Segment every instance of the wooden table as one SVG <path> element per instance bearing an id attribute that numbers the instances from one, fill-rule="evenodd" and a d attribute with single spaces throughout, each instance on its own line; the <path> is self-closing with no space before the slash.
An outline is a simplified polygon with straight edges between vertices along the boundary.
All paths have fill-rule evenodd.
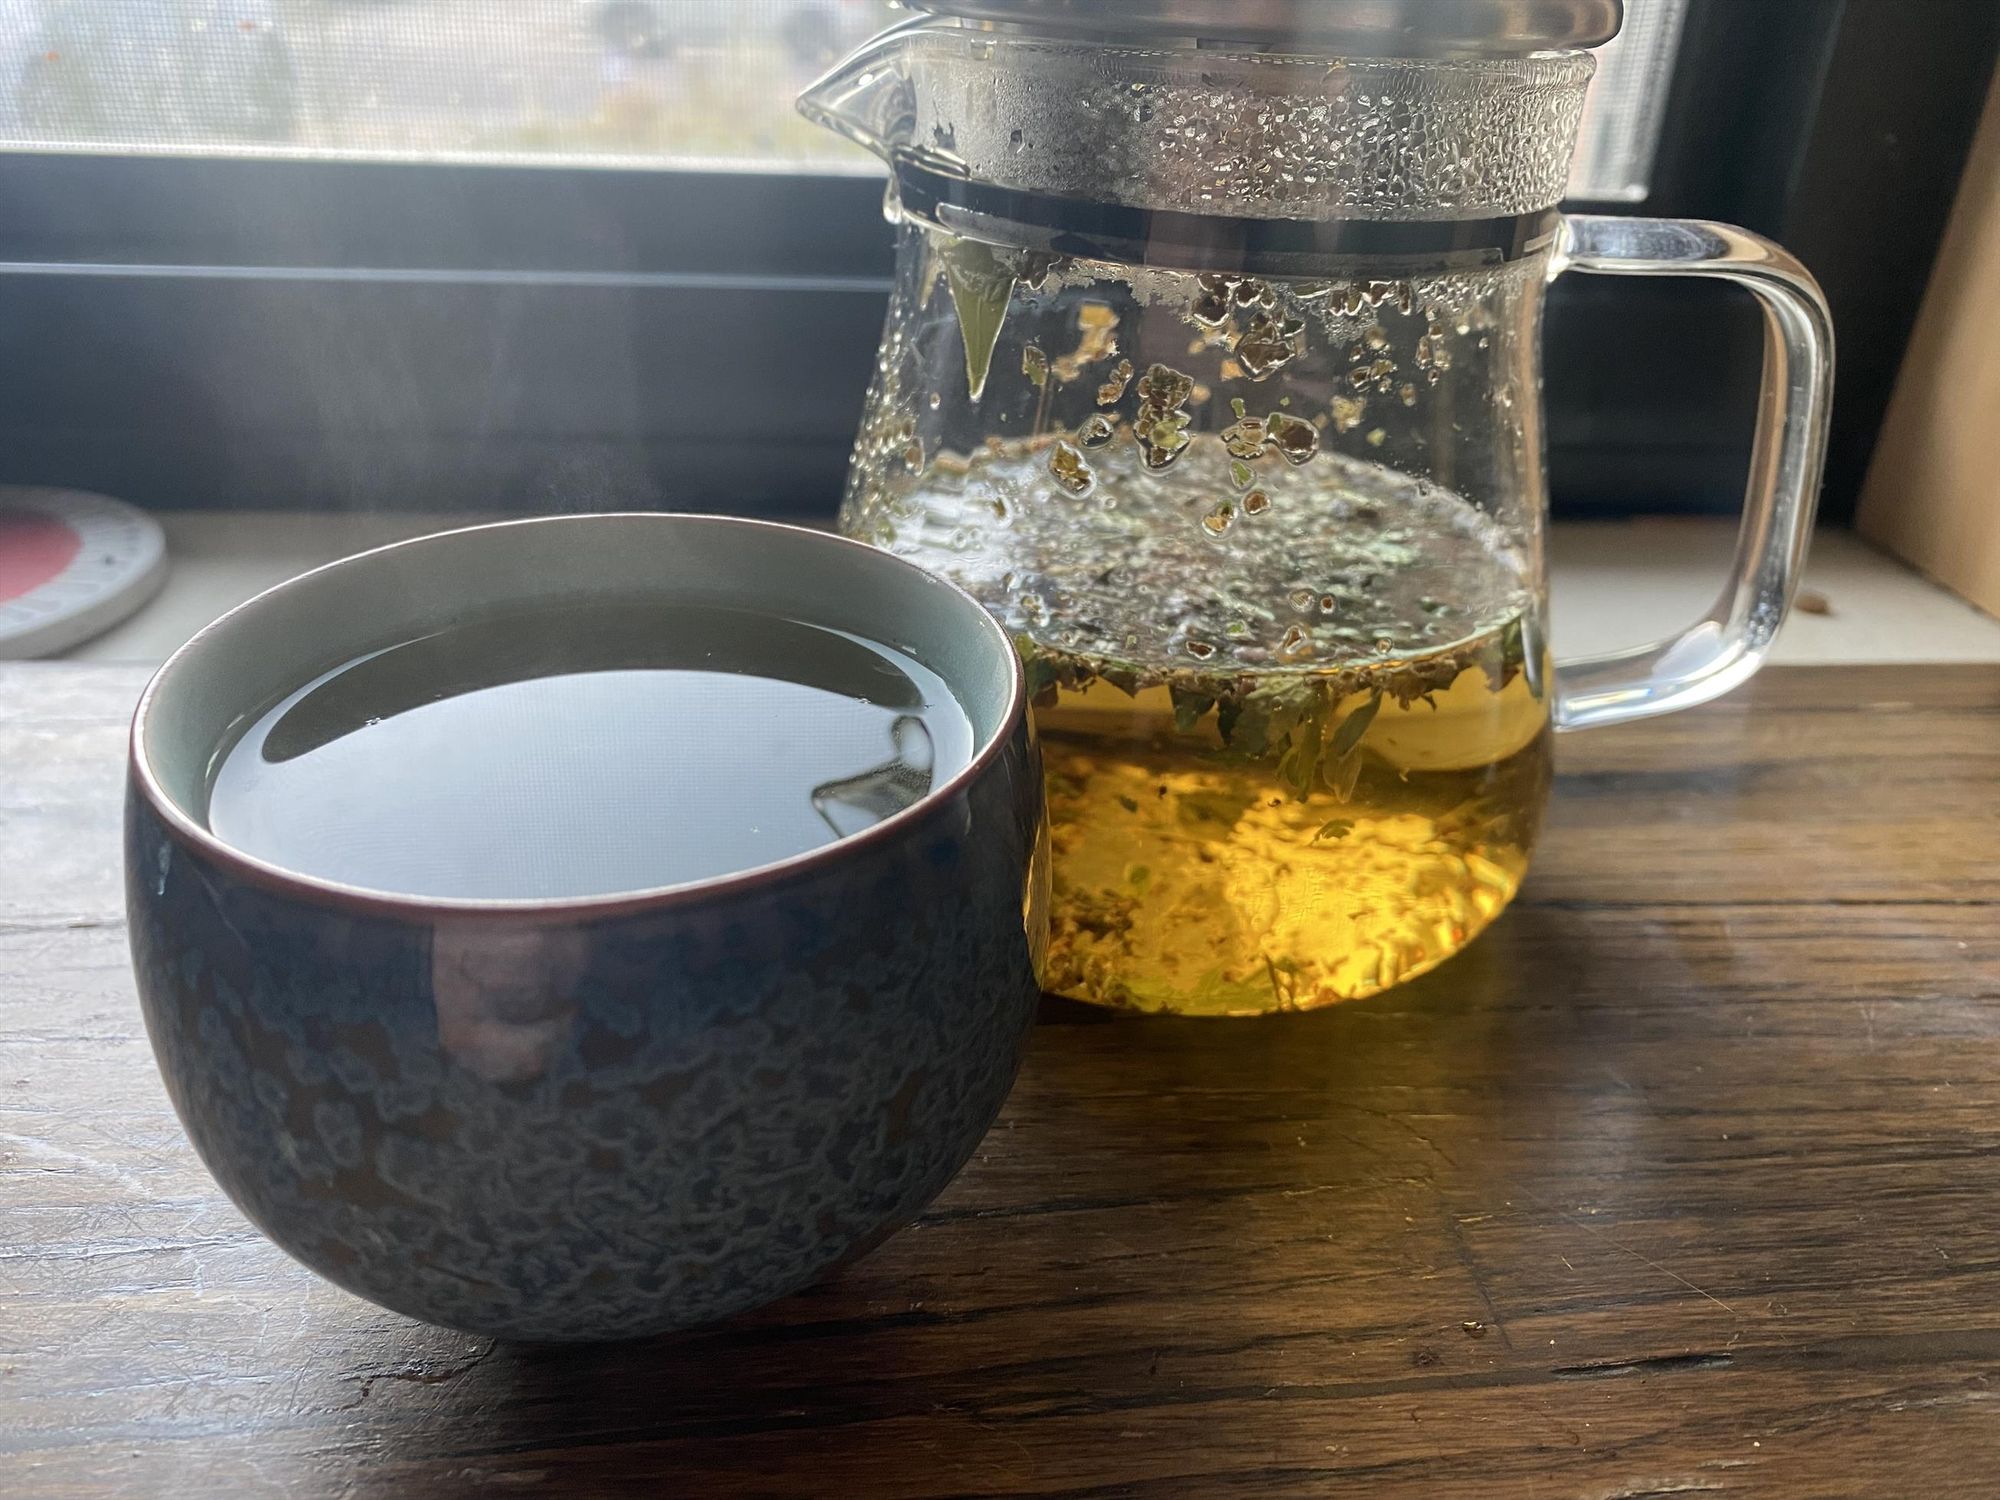
<path id="1" fill-rule="evenodd" d="M 652 1344 L 558 1352 L 495 1345 L 414 1325 L 326 1287 L 259 1238 L 221 1197 L 186 1146 L 154 1073 L 126 965 L 114 841 L 124 720 L 141 679 L 133 670 L 53 665 L 0 670 L 0 1494 L 146 1497 L 564 1495 L 1399 1497 L 1990 1496 L 2000 1492 L 2000 668 L 1772 670 L 1728 702 L 1664 722 L 1567 739 L 1553 826 L 1522 901 L 1461 960 L 1402 991 L 1316 1015 L 1250 1023 L 1125 1022 L 1052 1002 L 1009 1107 L 976 1160 L 921 1223 L 830 1284 L 728 1327 Z"/>

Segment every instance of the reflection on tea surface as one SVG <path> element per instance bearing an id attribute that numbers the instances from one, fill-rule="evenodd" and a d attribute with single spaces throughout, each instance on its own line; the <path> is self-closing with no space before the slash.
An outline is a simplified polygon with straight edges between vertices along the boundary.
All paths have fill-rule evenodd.
<path id="1" fill-rule="evenodd" d="M 301 687 L 259 717 L 219 760 L 206 810 L 210 828 L 239 850 L 291 870 L 377 891 L 444 898 L 549 899 L 639 890 L 722 875 L 790 857 L 859 831 L 912 804 L 971 760 L 973 728 L 941 679 L 903 652 L 841 632 L 753 612 L 628 602 L 584 602 L 495 615 L 350 660 Z"/>

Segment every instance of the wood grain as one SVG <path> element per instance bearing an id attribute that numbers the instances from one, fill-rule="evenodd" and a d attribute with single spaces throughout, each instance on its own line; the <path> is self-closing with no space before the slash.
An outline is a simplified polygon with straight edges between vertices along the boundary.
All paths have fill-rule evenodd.
<path id="1" fill-rule="evenodd" d="M 1239 1023 L 1129 1022 L 1051 1001 L 1015 1095 L 977 1159 L 922 1222 L 828 1285 L 730 1326 L 658 1343 L 569 1352 L 498 1346 L 411 1325 L 322 1285 L 251 1231 L 192 1159 L 154 1074 L 125 963 L 114 839 L 124 718 L 141 678 L 126 670 L 49 665 L 0 672 L 0 1494 L 151 1497 L 488 1495 L 1297 1497 L 1992 1496 L 2000 1446 L 2000 669 L 1773 669 L 1731 700 L 1663 722 L 1565 739 L 1553 823 L 1522 901 L 1459 961 L 1401 991 L 1315 1015 Z"/>

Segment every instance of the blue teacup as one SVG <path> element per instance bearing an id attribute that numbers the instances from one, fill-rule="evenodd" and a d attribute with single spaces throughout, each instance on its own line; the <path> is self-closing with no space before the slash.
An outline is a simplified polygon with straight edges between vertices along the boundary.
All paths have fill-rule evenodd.
<path id="1" fill-rule="evenodd" d="M 1009 1091 L 1033 1015 L 1045 928 L 1047 864 L 1040 769 L 1017 660 L 1003 632 L 968 595 L 893 556 L 826 534 L 739 520 L 645 513 L 507 523 L 424 538 L 334 563 L 263 594 L 206 628 L 164 666 L 139 702 L 132 739 L 125 856 L 132 948 L 147 1024 L 170 1095 L 193 1142 L 228 1195 L 278 1245 L 335 1283 L 396 1311 L 466 1331 L 536 1340 L 636 1338 L 731 1315 L 799 1289 L 909 1221 L 967 1160 Z M 335 663 L 494 608 L 642 594 L 666 602 L 769 611 L 898 647 L 944 679 L 974 726 L 971 762 L 914 804 L 847 838 L 773 864 L 679 886 L 567 900 L 449 900 L 363 890 L 272 865 L 223 842 L 202 821 L 214 758 L 244 721 Z"/>

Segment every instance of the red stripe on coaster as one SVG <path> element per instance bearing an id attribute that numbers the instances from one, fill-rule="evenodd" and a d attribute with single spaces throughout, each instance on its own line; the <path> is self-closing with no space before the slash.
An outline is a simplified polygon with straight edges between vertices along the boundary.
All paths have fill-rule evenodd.
<path id="1" fill-rule="evenodd" d="M 80 536 L 61 521 L 44 516 L 14 512 L 0 514 L 0 603 L 18 599 L 59 576 L 77 556 L 83 544 Z"/>

